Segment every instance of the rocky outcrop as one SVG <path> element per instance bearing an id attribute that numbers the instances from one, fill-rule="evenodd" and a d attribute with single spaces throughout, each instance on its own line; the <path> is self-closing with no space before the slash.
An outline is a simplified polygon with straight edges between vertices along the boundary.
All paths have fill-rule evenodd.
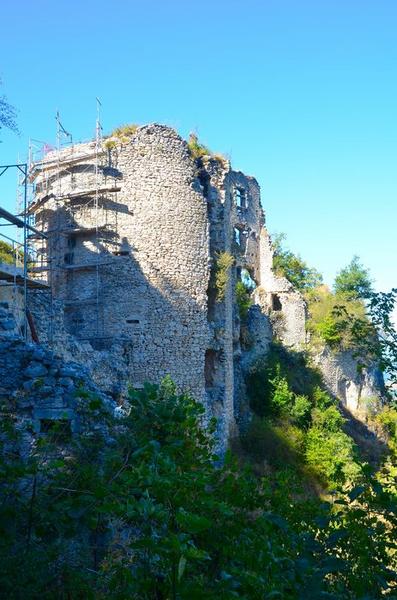
<path id="1" fill-rule="evenodd" d="M 382 372 L 375 364 L 364 368 L 360 368 L 360 364 L 351 351 L 335 352 L 325 346 L 315 356 L 315 361 L 321 372 L 325 383 L 330 393 L 339 399 L 343 406 L 359 419 L 365 418 L 368 410 L 374 409 L 382 403 L 382 397 L 384 393 L 384 384 Z"/>

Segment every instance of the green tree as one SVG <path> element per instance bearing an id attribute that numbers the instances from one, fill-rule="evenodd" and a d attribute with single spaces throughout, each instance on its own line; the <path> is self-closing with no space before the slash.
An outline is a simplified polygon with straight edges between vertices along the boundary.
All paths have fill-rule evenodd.
<path id="1" fill-rule="evenodd" d="M 395 392 L 397 384 L 397 334 L 394 317 L 397 300 L 397 288 L 393 288 L 390 292 L 380 292 L 371 294 L 368 304 L 368 310 L 372 323 L 376 330 L 377 334 L 376 340 L 377 344 L 376 348 L 379 355 L 381 368 L 386 374 L 388 386 Z"/>
<path id="2" fill-rule="evenodd" d="M 355 255 L 348 266 L 340 270 L 335 279 L 334 286 L 334 290 L 336 294 L 342 294 L 351 299 L 365 299 L 369 297 L 372 292 L 372 282 L 370 278 L 369 271 L 361 263 L 359 257 Z"/>
<path id="3" fill-rule="evenodd" d="M 305 261 L 298 255 L 296 255 L 291 251 L 283 247 L 283 243 L 285 239 L 285 234 L 276 234 L 273 239 L 273 247 L 274 251 L 273 262 L 273 269 L 277 275 L 286 277 L 299 291 L 306 291 L 312 289 L 320 285 L 322 281 L 322 276 L 315 268 L 309 267 Z"/>

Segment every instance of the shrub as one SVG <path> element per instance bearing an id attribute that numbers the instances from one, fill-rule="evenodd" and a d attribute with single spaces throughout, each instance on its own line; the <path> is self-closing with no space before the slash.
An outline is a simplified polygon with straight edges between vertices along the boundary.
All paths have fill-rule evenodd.
<path id="1" fill-rule="evenodd" d="M 312 402 L 305 396 L 297 395 L 299 396 L 295 396 L 293 404 L 290 408 L 289 414 L 293 422 L 295 422 L 298 426 L 302 428 L 307 427 L 311 419 Z"/>
<path id="2" fill-rule="evenodd" d="M 270 421 L 266 419 L 255 417 L 251 423 L 247 431 L 242 437 L 242 445 L 244 450 L 256 461 L 264 461 L 272 467 L 284 468 L 288 466 L 302 464 L 304 459 L 304 433 L 297 427 L 287 421 L 282 421 L 278 423 Z"/>
<path id="3" fill-rule="evenodd" d="M 307 328 L 311 335 L 312 343 L 324 343 L 336 350 L 352 350 L 364 357 L 376 354 L 375 331 L 367 315 L 365 306 L 361 300 L 350 298 L 342 294 L 332 294 L 326 286 L 321 286 L 306 294 L 306 299 L 308 303 L 310 317 L 307 323 Z"/>
<path id="4" fill-rule="evenodd" d="M 198 137 L 195 133 L 190 133 L 187 144 L 191 154 L 194 159 L 200 158 L 206 155 L 211 155 L 211 152 L 206 146 L 199 142 Z"/>
<path id="5" fill-rule="evenodd" d="M 2 240 L 0 240 L 0 263 L 13 264 L 15 263 L 15 252 L 11 245 L 8 243 Z"/>
<path id="6" fill-rule="evenodd" d="M 294 394 L 289 388 L 288 382 L 285 377 L 281 377 L 280 369 L 275 378 L 270 381 L 271 386 L 272 390 L 271 399 L 271 406 L 274 413 L 279 414 L 285 414 L 289 412 L 294 402 Z"/>
<path id="7" fill-rule="evenodd" d="M 312 416 L 313 426 L 326 431 L 332 432 L 336 432 L 342 430 L 345 420 L 340 412 L 336 406 L 332 405 L 322 409 L 318 408 L 313 409 Z"/>
<path id="8" fill-rule="evenodd" d="M 351 483 L 358 480 L 361 470 L 356 460 L 356 450 L 352 439 L 342 431 L 338 430 L 334 431 L 315 425 L 307 432 L 305 457 L 308 464 L 322 481 L 328 486 L 340 488 L 347 483 Z"/>
<path id="9" fill-rule="evenodd" d="M 252 306 L 253 302 L 251 298 L 251 289 L 246 286 L 243 281 L 237 281 L 235 289 L 236 302 L 238 307 L 240 318 L 243 321 L 245 321 L 247 317 L 249 309 Z"/>
<path id="10" fill-rule="evenodd" d="M 139 126 L 135 124 L 126 124 L 115 128 L 110 134 L 110 138 L 114 137 L 119 139 L 121 143 L 128 143 L 133 135 L 134 135 Z M 112 144 L 113 140 L 106 140 L 104 145 L 108 148 L 113 148 Z"/>
<path id="11" fill-rule="evenodd" d="M 377 414 L 375 418 L 375 422 L 380 425 L 384 433 L 390 438 L 395 439 L 397 436 L 397 409 L 389 407 L 385 407 L 382 411 Z"/>
<path id="12" fill-rule="evenodd" d="M 314 406 L 323 411 L 330 406 L 335 405 L 336 402 L 326 391 L 322 390 L 320 386 L 316 386 L 313 390 L 312 399 L 313 397 Z"/>
<path id="13" fill-rule="evenodd" d="M 216 254 L 214 267 L 211 276 L 212 281 L 209 282 L 215 289 L 217 302 L 222 302 L 225 298 L 228 283 L 230 279 L 230 270 L 234 263 L 234 257 L 227 252 L 220 252 Z"/>

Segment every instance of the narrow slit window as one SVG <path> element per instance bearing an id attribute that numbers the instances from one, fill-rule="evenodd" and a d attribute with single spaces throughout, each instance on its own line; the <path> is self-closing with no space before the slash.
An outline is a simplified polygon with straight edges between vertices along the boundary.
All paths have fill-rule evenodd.
<path id="1" fill-rule="evenodd" d="M 136 324 L 136 325 L 140 323 L 139 319 L 129 318 L 131 319 L 126 319 L 126 322 L 129 324 Z"/>
<path id="2" fill-rule="evenodd" d="M 242 240 L 242 234 L 240 229 L 236 227 L 234 227 L 234 242 L 239 246 L 241 246 Z"/>

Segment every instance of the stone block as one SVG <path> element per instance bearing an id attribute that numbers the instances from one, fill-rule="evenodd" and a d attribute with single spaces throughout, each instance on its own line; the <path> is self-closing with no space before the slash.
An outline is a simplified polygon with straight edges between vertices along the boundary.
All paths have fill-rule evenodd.
<path id="1" fill-rule="evenodd" d="M 30 378 L 39 378 L 43 377 L 48 374 L 46 373 L 48 372 L 46 367 L 42 364 L 38 363 L 34 363 L 32 362 L 24 371 L 23 373 L 25 377 Z"/>

